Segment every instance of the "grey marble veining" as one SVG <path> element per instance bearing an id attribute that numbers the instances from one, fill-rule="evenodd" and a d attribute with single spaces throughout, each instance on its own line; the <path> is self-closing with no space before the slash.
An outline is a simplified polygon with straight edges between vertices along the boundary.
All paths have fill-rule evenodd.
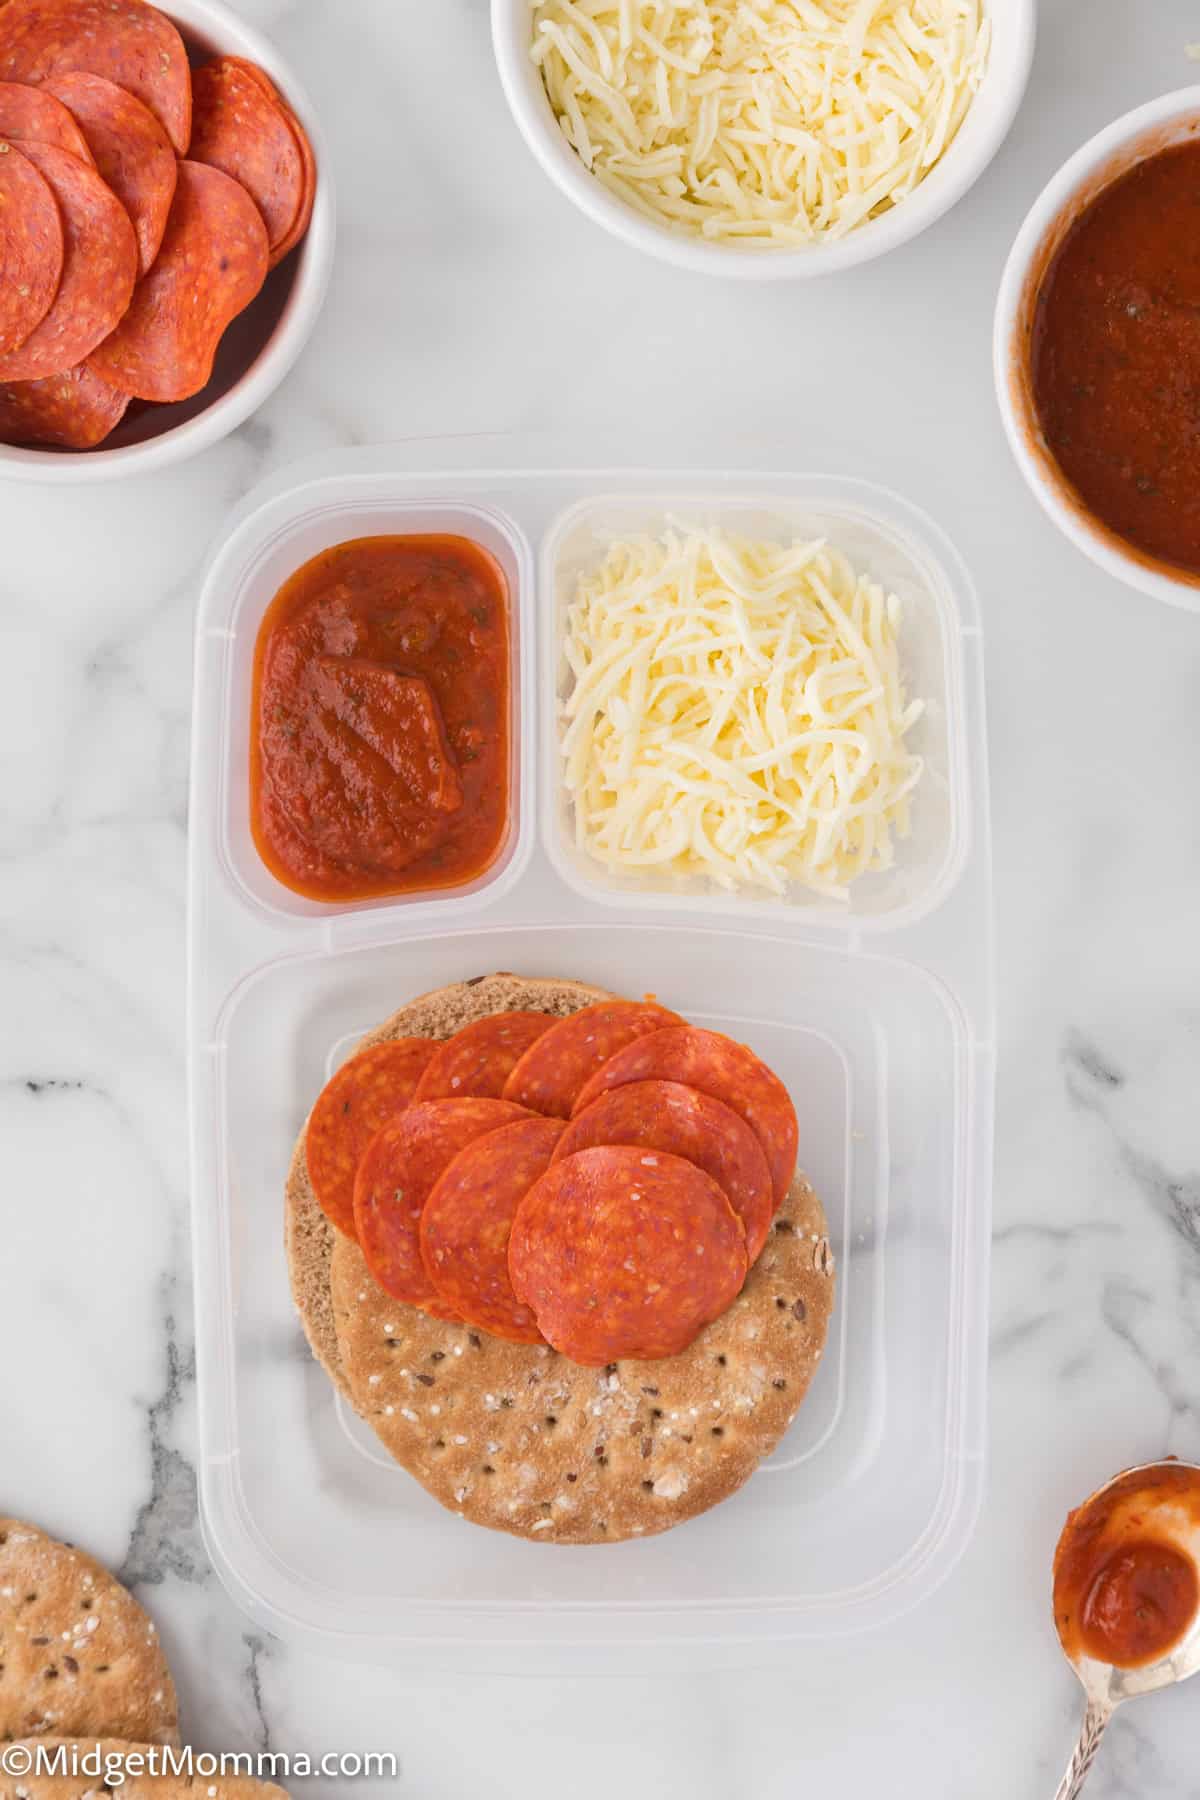
<path id="1" fill-rule="evenodd" d="M 162 1388 L 144 1407 L 150 1466 L 149 1494 L 138 1510 L 126 1554 L 117 1573 L 131 1587 L 162 1584 L 170 1575 L 186 1583 L 204 1582 L 210 1573 L 199 1529 L 196 1476 L 193 1463 L 177 1443 L 178 1423 L 185 1396 L 196 1379 L 190 1320 L 186 1328 L 188 1345 L 180 1344 L 178 1309 L 181 1291 L 173 1274 L 160 1281 L 160 1324 L 164 1366 Z M 181 1298 L 189 1305 L 190 1293 L 185 1289 Z"/>
<path id="2" fill-rule="evenodd" d="M 1121 1464 L 1170 1451 L 1200 1457 L 1200 853 L 1195 796 L 1200 757 L 1198 622 L 1129 596 L 1085 565 L 1037 513 L 1007 456 L 992 403 L 990 308 L 1007 245 L 1035 191 L 1070 150 L 1121 110 L 1197 75 L 1183 48 L 1199 35 L 1193 0 L 1047 0 L 1032 92 L 1011 140 L 970 199 L 915 246 L 829 287 L 733 289 L 653 266 L 595 234 L 534 170 L 503 109 L 491 65 L 482 0 L 240 0 L 301 70 L 328 122 L 342 199 L 342 249 L 327 309 L 310 349 L 270 405 L 229 440 L 180 470 L 96 493 L 0 488 L 4 807 L 0 811 L 0 1136 L 5 1148 L 3 1504 L 87 1545 L 132 1582 L 160 1622 L 193 1740 L 206 1748 L 385 1749 L 401 1756 L 400 1791 L 417 1799 L 508 1798 L 783 1800 L 807 1789 L 908 1800 L 1022 1800 L 1052 1793 L 1076 1728 L 1077 1697 L 1049 1625 L 1048 1560 L 1066 1508 Z M 197 1515 L 183 1044 L 183 946 L 191 607 L 205 547 L 258 476 L 323 448 L 437 433 L 510 432 L 553 427 L 579 444 L 625 431 L 633 461 L 643 419 L 674 436 L 677 460 L 718 465 L 727 442 L 891 483 L 950 529 L 980 579 L 988 647 L 1001 944 L 1001 1075 L 992 1323 L 992 1462 L 988 1499 L 976 1538 L 952 1581 L 915 1617 L 866 1641 L 779 1655 L 755 1673 L 581 1681 L 404 1676 L 325 1663 L 262 1636 L 233 1606 L 208 1565 Z M 1093 1782 L 1097 1800 L 1191 1800 L 1200 1790 L 1200 1692 L 1150 1699 L 1113 1726 Z"/>

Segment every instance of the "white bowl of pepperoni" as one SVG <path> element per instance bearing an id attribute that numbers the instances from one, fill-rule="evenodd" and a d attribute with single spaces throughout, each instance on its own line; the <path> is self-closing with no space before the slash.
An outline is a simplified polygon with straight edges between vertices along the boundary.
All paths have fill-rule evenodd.
<path id="1" fill-rule="evenodd" d="M 333 261 L 335 204 L 321 133 L 308 99 L 270 44 L 215 0 L 172 0 L 169 15 L 143 0 L 10 0 L 0 11 L 0 270 L 9 278 L 0 284 L 0 475 L 29 481 L 84 482 L 152 471 L 196 453 L 231 432 L 264 402 L 299 356 L 320 312 Z"/>

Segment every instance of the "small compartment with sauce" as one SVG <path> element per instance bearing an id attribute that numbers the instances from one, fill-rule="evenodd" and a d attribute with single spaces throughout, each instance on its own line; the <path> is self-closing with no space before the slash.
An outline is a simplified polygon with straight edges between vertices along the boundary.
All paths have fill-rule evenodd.
<path id="1" fill-rule="evenodd" d="M 518 525 L 483 507 L 322 497 L 318 484 L 292 493 L 233 537 L 224 554 L 228 610 L 226 689 L 228 730 L 221 774 L 222 859 L 244 897 L 276 914 L 311 919 L 388 907 L 444 909 L 504 892 L 519 873 L 529 849 L 522 772 L 527 759 L 522 613 L 530 604 L 530 550 Z"/>

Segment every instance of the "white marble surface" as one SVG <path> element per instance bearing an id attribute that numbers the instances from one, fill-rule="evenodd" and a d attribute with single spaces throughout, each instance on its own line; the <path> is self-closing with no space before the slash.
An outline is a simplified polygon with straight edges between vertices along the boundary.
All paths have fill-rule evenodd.
<path id="1" fill-rule="evenodd" d="M 1033 85 L 1009 145 L 966 203 L 910 249 L 826 287 L 724 287 L 660 269 L 600 237 L 545 184 L 516 137 L 493 79 L 484 0 L 240 0 L 301 70 L 325 114 L 341 187 L 343 240 L 330 302 L 311 348 L 274 402 L 230 441 L 178 471 L 99 491 L 0 490 L 4 796 L 0 834 L 0 1131 L 5 1148 L 5 1302 L 0 1329 L 0 1504 L 87 1544 L 135 1583 L 162 1623 L 194 1741 L 210 1747 L 394 1748 L 411 1796 L 664 1797 L 834 1793 L 1006 1800 L 1052 1793 L 1076 1726 L 1076 1693 L 1053 1640 L 1047 1602 L 1048 1558 L 1065 1508 L 1122 1463 L 1173 1451 L 1200 1457 L 1200 837 L 1200 621 L 1129 595 L 1080 560 L 1034 509 L 1001 442 L 988 371 L 991 303 L 1007 244 L 1036 189 L 1072 148 L 1123 109 L 1197 77 L 1183 50 L 1200 32 L 1194 0 L 1047 0 Z M 255 1637 L 208 1571 L 195 1515 L 183 1040 L 184 880 L 191 608 L 200 560 L 232 502 L 261 474 L 313 449 L 431 433 L 557 429 L 585 462 L 601 437 L 641 449 L 622 402 L 636 392 L 683 463 L 784 451 L 792 466 L 858 472 L 901 488 L 951 530 L 980 578 L 988 642 L 1000 928 L 1001 1071 L 993 1306 L 993 1450 L 988 1503 L 972 1549 L 948 1585 L 917 1617 L 873 1639 L 792 1654 L 753 1674 L 606 1681 L 413 1679 L 327 1665 Z M 1179 1800 L 1200 1793 L 1200 1696 L 1183 1691 L 1146 1702 L 1114 1727 L 1093 1783 L 1097 1799 Z"/>

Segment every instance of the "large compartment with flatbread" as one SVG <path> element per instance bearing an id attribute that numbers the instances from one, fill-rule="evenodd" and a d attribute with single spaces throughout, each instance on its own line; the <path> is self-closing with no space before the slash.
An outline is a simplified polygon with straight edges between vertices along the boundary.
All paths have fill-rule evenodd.
<path id="1" fill-rule="evenodd" d="M 810 1181 L 797 1170 L 790 1178 L 743 1285 L 671 1354 L 595 1357 L 588 1366 L 540 1341 L 507 1339 L 478 1319 L 449 1317 L 441 1304 L 431 1312 L 397 1299 L 376 1280 L 368 1247 L 326 1218 L 319 1201 L 305 1127 L 297 1138 L 286 1180 L 283 1229 L 293 1299 L 312 1353 L 338 1391 L 395 1461 L 456 1517 L 545 1545 L 616 1545 L 676 1528 L 736 1494 L 783 1439 L 807 1397 L 827 1342 L 837 1285 L 825 1211 Z M 578 1018 L 577 1042 L 594 1043 L 595 1014 L 615 997 L 596 987 L 570 980 L 521 977 L 504 970 L 452 984 L 411 999 L 356 1046 L 366 1058 L 388 1045 L 454 1040 L 464 1028 L 523 1009 L 557 1021 Z M 689 1262 L 704 1254 L 697 1215 L 691 1211 L 681 1255 Z M 632 1246 L 625 1240 L 607 1265 L 606 1295 L 611 1291 Z M 633 1151 L 633 1166 L 644 1185 L 662 1161 Z M 484 1130 L 475 1145 L 494 1165 L 501 1138 Z M 339 1077 L 333 1113 L 344 1119 L 347 1089 Z M 530 1115 L 535 1126 L 560 1132 L 563 1122 Z M 660 1241 L 646 1274 L 663 1274 Z M 478 1202 L 478 1173 L 470 1182 L 472 1204 Z M 740 1247 L 746 1235 L 729 1211 Z"/>
<path id="2" fill-rule="evenodd" d="M 422 450 L 425 472 L 406 470 L 399 450 L 325 464 L 306 485 L 280 478 L 248 502 L 210 570 L 200 604 L 191 813 L 190 996 L 193 1203 L 200 1410 L 199 1488 L 207 1543 L 226 1586 L 260 1626 L 335 1655 L 423 1668 L 592 1669 L 717 1664 L 874 1625 L 911 1607 L 943 1579 L 968 1541 L 982 1490 L 991 1132 L 990 872 L 980 637 L 971 583 L 941 538 L 901 504 L 793 476 L 656 476 L 465 469 L 463 446 Z M 526 1006 L 537 983 L 557 1011 L 575 990 L 644 997 L 750 1046 L 783 1081 L 799 1113 L 801 1174 L 781 1218 L 836 1269 L 836 1302 L 800 1408 L 780 1403 L 763 1441 L 707 1462 L 702 1507 L 663 1530 L 635 1531 L 678 1478 L 654 1446 L 614 1545 L 478 1528 L 456 1491 L 484 1473 L 473 1446 L 402 1436 L 390 1387 L 371 1430 L 338 1382 L 341 1344 L 357 1359 L 362 1398 L 396 1382 L 373 1335 L 385 1327 L 344 1256 L 336 1274 L 312 1207 L 284 1206 L 297 1140 L 317 1093 L 363 1039 L 420 996 L 483 990 L 503 971 L 520 978 L 507 1005 Z M 853 515 L 936 575 L 939 649 L 958 711 L 945 725 L 961 747 L 961 865 L 928 912 L 866 927 L 832 915 L 645 909 L 574 891 L 557 866 L 556 816 L 537 802 L 538 739 L 552 724 L 551 651 L 559 522 L 587 499 L 598 521 L 719 492 L 784 522 Z M 440 531 L 476 525 L 505 548 L 520 725 L 513 766 L 519 837 L 501 880 L 477 894 L 290 917 L 264 906 L 244 879 L 236 784 L 244 771 L 247 669 L 258 621 L 280 579 L 323 546 L 374 531 Z M 572 1373 L 564 1418 L 661 1402 L 590 1368 Z M 784 1331 L 782 1299 L 819 1313 L 823 1288 L 768 1243 L 772 1330 Z M 433 1372 L 473 1348 L 458 1328 L 413 1315 L 409 1342 Z M 455 1401 L 473 1421 L 527 1360 L 491 1339 L 497 1389 L 455 1379 Z M 665 1414 L 701 1405 L 686 1383 Z M 289 1276 L 289 1255 L 311 1339 L 300 1326 Z M 592 1501 L 617 1465 L 591 1473 Z"/>

